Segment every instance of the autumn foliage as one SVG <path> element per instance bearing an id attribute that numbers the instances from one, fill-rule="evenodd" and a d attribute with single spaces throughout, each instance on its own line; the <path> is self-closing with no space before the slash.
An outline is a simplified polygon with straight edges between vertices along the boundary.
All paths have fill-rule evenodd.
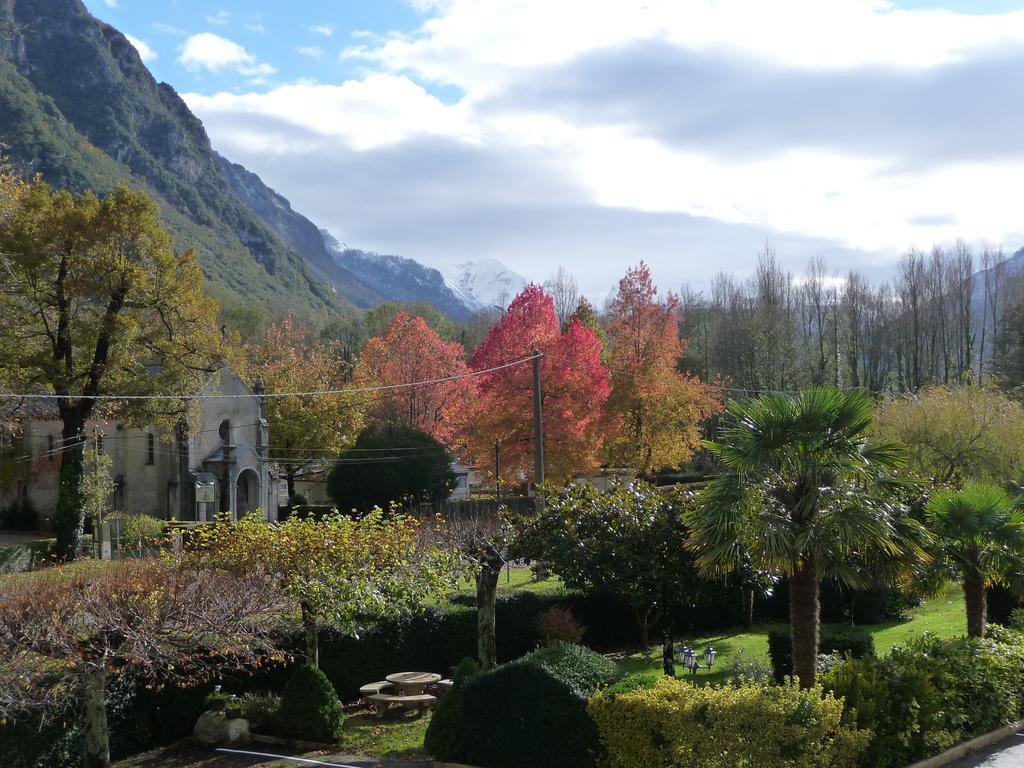
<path id="1" fill-rule="evenodd" d="M 464 359 L 464 348 L 457 342 L 446 342 L 420 317 L 399 312 L 383 336 L 370 339 L 355 369 L 353 384 L 357 387 L 384 387 L 423 381 L 434 381 L 465 375 L 469 370 Z M 454 444 L 475 392 L 473 379 L 464 378 L 426 386 L 397 388 L 374 395 L 372 403 L 367 406 L 367 415 L 369 423 L 381 427 L 404 426 L 426 432 L 440 442 L 450 446 Z"/>
<path id="2" fill-rule="evenodd" d="M 548 479 L 565 479 L 575 471 L 590 469 L 600 464 L 602 415 L 609 395 L 608 373 L 601 361 L 601 341 L 593 331 L 573 319 L 562 333 L 551 299 L 539 285 L 530 284 L 513 301 L 504 315 L 491 329 L 472 357 L 471 367 L 479 372 L 530 356 L 534 348 L 543 354 L 542 362 L 545 466 Z M 533 477 L 533 389 L 531 365 L 521 364 L 484 374 L 477 379 L 479 396 L 467 437 L 471 455 L 483 464 L 492 455 L 495 440 L 501 443 L 503 478 Z"/>
<path id="3" fill-rule="evenodd" d="M 612 466 L 630 467 L 643 472 L 665 466 L 677 466 L 688 460 L 700 443 L 702 422 L 722 408 L 720 390 L 678 370 L 678 363 L 685 350 L 685 344 L 679 337 L 679 298 L 670 291 L 663 300 L 659 300 L 648 266 L 642 262 L 639 266 L 628 270 L 609 309 L 607 328 L 609 349 L 606 356 L 611 372 L 612 390 L 607 406 L 606 430 L 610 437 L 607 447 L 607 458 Z"/>

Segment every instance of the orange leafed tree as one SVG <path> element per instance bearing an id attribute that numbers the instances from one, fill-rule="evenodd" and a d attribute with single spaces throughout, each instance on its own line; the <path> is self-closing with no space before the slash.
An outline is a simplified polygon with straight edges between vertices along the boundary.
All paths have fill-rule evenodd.
<path id="1" fill-rule="evenodd" d="M 469 372 L 464 357 L 464 348 L 457 342 L 446 342 L 420 317 L 399 313 L 383 336 L 370 339 L 355 369 L 353 383 L 354 387 L 389 386 L 461 376 Z M 380 426 L 407 426 L 426 432 L 440 442 L 450 446 L 454 445 L 475 393 L 475 383 L 470 377 L 446 382 L 415 387 L 403 387 L 376 394 L 367 400 L 367 421 Z"/>
<path id="2" fill-rule="evenodd" d="M 506 313 L 492 328 L 471 359 L 471 368 L 482 371 L 529 356 L 534 348 L 542 351 L 544 449 L 547 480 L 566 480 L 574 471 L 590 470 L 600 462 L 602 413 L 609 394 L 608 372 L 601 363 L 601 341 L 594 332 L 574 318 L 562 334 L 552 300 L 540 286 L 531 284 L 513 300 Z M 532 477 L 534 449 L 533 434 L 533 381 L 531 364 L 526 363 L 483 374 L 478 381 L 479 396 L 471 426 L 467 430 L 471 456 L 482 465 L 488 465 L 496 441 L 501 442 L 502 478 Z"/>
<path id="3" fill-rule="evenodd" d="M 612 436 L 607 445 L 608 461 L 613 466 L 630 467 L 642 472 L 661 467 L 676 467 L 688 460 L 701 441 L 701 423 L 722 407 L 720 390 L 678 370 L 678 363 L 686 348 L 678 333 L 680 314 L 678 297 L 670 292 L 660 301 L 647 264 L 641 262 L 639 266 L 629 269 L 620 282 L 617 295 L 609 307 L 607 329 L 609 349 L 606 357 L 611 371 L 612 390 L 607 407 L 607 430 Z"/>
<path id="4" fill-rule="evenodd" d="M 346 369 L 338 344 L 316 340 L 308 326 L 289 317 L 271 326 L 263 342 L 248 348 L 249 379 L 263 379 L 267 393 L 334 391 L 331 395 L 269 397 L 266 401 L 270 425 L 270 456 L 283 470 L 287 478 L 289 497 L 294 496 L 296 476 L 304 469 L 336 455 L 353 441 L 362 426 L 362 403 L 354 395 L 338 392 L 344 384 Z"/>

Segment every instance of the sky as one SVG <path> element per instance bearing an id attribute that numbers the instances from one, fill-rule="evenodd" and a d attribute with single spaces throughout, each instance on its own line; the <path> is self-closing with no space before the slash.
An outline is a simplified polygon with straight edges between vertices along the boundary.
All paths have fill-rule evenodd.
<path id="1" fill-rule="evenodd" d="M 156 77 L 173 85 L 204 123 L 216 150 L 254 171 L 303 213 L 349 246 L 410 257 L 451 273 L 461 262 L 492 257 L 538 282 L 564 265 L 591 296 L 604 297 L 629 265 L 646 260 L 661 288 L 706 288 L 719 270 L 748 276 L 766 243 L 798 274 L 814 256 L 823 255 L 837 273 L 856 267 L 875 279 L 887 276 L 901 252 L 964 239 L 974 247 L 995 246 L 1011 253 L 1024 245 L 1024 219 L 1019 202 L 1024 168 L 1024 3 L 1001 0 L 321 0 L 85 0 L 91 12 L 128 35 Z"/>

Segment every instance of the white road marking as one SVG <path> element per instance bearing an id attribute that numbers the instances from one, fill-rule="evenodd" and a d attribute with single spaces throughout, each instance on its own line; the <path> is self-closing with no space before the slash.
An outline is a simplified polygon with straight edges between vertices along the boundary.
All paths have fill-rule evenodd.
<path id="1" fill-rule="evenodd" d="M 290 760 L 305 764 L 324 766 L 331 768 L 358 768 L 360 767 L 344 764 L 327 762 L 304 758 L 250 751 L 224 748 L 217 748 L 215 751 L 236 754 Z"/>

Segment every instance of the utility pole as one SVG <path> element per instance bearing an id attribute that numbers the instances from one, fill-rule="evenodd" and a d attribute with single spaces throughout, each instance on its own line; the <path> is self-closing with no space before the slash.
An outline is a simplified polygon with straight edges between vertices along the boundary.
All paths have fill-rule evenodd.
<path id="1" fill-rule="evenodd" d="M 494 445 L 495 469 L 495 493 L 496 507 L 500 506 L 500 492 L 501 488 L 500 473 L 500 441 L 496 440 Z"/>
<path id="2" fill-rule="evenodd" d="M 539 486 L 544 483 L 544 457 L 542 411 L 541 353 L 538 349 L 533 349 L 534 422 L 535 456 L 534 479 L 534 492 L 538 493 Z"/>

